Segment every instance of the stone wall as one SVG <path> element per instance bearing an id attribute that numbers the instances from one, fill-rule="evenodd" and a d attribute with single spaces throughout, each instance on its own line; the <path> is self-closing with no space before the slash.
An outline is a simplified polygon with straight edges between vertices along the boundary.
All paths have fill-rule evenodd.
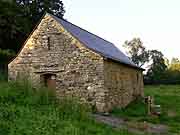
<path id="1" fill-rule="evenodd" d="M 37 28 L 32 34 L 19 54 L 9 65 L 9 79 L 13 80 L 17 78 L 17 76 L 29 76 L 35 86 L 40 83 L 40 78 L 41 74 L 50 73 L 56 74 L 56 91 L 59 96 L 69 95 L 70 96 L 78 96 L 83 101 L 87 101 L 91 104 L 96 106 L 99 111 L 104 111 L 105 105 L 104 83 L 103 66 L 103 58 L 99 55 L 93 52 L 85 47 L 69 33 L 58 23 L 54 19 L 48 15 L 46 15 Z"/>
<path id="2" fill-rule="evenodd" d="M 98 54 L 88 49 L 68 32 L 57 22 L 52 17 L 47 14 L 41 21 L 38 26 L 30 36 L 26 42 L 24 46 L 18 55 L 8 66 L 9 80 L 14 80 L 18 77 L 26 77 L 28 76 L 34 86 L 40 85 L 41 81 L 41 75 L 49 73 L 56 75 L 56 92 L 59 97 L 66 95 L 79 97 L 81 101 L 87 102 L 96 107 L 99 112 L 105 112 L 117 105 L 121 107 L 125 106 L 137 96 L 143 94 L 143 86 L 142 75 L 141 71 L 119 64 L 110 60 L 104 60 L 104 58 Z"/>
<path id="3" fill-rule="evenodd" d="M 143 96 L 144 92 L 143 91 L 143 80 L 142 71 L 124 65 L 113 61 L 108 59 L 106 60 L 104 60 L 104 70 L 105 82 L 105 86 L 108 91 L 108 99 L 107 101 L 109 109 L 110 110 L 114 107 L 124 107 L 128 105 L 131 101 L 140 96 Z"/>

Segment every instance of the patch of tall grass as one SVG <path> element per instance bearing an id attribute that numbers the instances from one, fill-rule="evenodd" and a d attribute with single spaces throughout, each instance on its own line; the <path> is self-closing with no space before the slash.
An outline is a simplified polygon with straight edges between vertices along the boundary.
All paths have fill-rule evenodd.
<path id="1" fill-rule="evenodd" d="M 20 81 L 5 83 L 7 82 L 2 82 L 0 86 L 0 103 L 13 104 L 21 106 L 30 107 L 28 108 L 34 107 L 32 108 L 41 109 L 39 108 L 40 106 L 43 110 L 44 109 L 48 108 L 48 106 L 53 106 L 57 114 L 55 115 L 72 118 L 77 117 L 80 119 L 84 117 L 87 112 L 90 112 L 90 108 L 89 110 L 88 107 L 83 104 L 80 104 L 77 99 L 73 98 L 66 97 L 62 98 L 57 98 L 54 92 L 44 87 L 38 87 L 38 89 L 33 87 L 29 81 L 25 80 L 24 81 Z"/>
<path id="2" fill-rule="evenodd" d="M 40 87 L 38 88 L 34 88 L 29 81 L 23 80 L 25 81 L 7 82 L 0 82 L 0 134 L 5 135 L 101 135 L 131 135 L 126 131 L 119 129 L 115 130 L 110 127 L 100 123 L 96 123 L 90 116 L 91 111 L 88 105 L 80 103 L 77 99 L 65 97 L 63 98 L 57 98 L 55 94 L 48 89 Z"/>

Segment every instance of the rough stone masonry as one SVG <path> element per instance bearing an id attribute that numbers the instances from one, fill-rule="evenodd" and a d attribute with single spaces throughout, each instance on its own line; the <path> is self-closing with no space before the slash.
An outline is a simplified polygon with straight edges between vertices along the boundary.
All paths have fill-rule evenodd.
<path id="1" fill-rule="evenodd" d="M 15 80 L 19 77 L 28 76 L 34 86 L 41 84 L 54 87 L 58 96 L 60 97 L 67 96 L 72 96 L 79 97 L 82 101 L 87 102 L 96 108 L 100 112 L 107 112 L 111 110 L 115 107 L 125 107 L 132 101 L 138 97 L 144 95 L 143 88 L 143 77 L 142 72 L 143 70 L 137 67 L 126 64 L 120 62 L 107 57 L 102 56 L 102 54 L 93 50 L 89 48 L 70 32 L 50 14 L 46 14 L 31 34 L 25 43 L 20 52 L 17 56 L 8 66 L 9 80 Z"/>

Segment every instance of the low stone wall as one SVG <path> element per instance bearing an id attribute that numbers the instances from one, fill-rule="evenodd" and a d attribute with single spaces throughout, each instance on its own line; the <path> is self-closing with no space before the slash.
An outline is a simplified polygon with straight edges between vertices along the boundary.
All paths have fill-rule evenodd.
<path id="1" fill-rule="evenodd" d="M 143 88 L 143 78 L 142 71 L 124 65 L 113 61 L 108 59 L 106 60 L 104 60 L 104 67 L 105 83 L 105 87 L 108 91 L 108 106 L 110 111 L 113 107 L 124 107 L 128 105 L 131 101 L 140 96 L 142 96 L 144 95 Z"/>

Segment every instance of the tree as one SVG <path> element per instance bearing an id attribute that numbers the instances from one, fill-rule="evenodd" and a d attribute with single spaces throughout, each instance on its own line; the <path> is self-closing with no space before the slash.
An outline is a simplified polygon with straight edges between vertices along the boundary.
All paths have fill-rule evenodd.
<path id="1" fill-rule="evenodd" d="M 149 62 L 149 51 L 147 51 L 145 47 L 143 45 L 142 40 L 141 42 L 140 38 L 135 38 L 130 41 L 125 41 L 124 45 L 123 45 L 127 51 L 128 54 L 130 58 L 134 63 L 140 67 L 142 67 L 145 63 Z"/>
<path id="2" fill-rule="evenodd" d="M 60 0 L 0 0 L 0 57 L 1 55 L 0 62 L 0 66 L 8 65 L 7 64 L 10 59 L 8 58 L 12 58 L 12 56 L 19 51 L 23 43 L 35 25 L 46 11 L 58 17 L 62 18 L 65 12 L 63 2 Z"/>
<path id="3" fill-rule="evenodd" d="M 22 15 L 23 13 L 21 9 L 16 6 L 16 3 L 12 2 L 8 2 L 0 1 L 0 49 L 9 49 L 15 52 L 17 52 L 19 49 L 21 45 L 22 41 L 26 37 L 24 37 L 29 31 L 29 23 L 28 19 L 23 17 Z"/>
<path id="4" fill-rule="evenodd" d="M 172 58 L 170 65 L 169 64 L 167 75 L 168 73 L 168 78 L 170 78 L 170 83 L 173 84 L 179 84 L 180 82 L 180 62 L 178 58 Z"/>
<path id="5" fill-rule="evenodd" d="M 169 69 L 176 71 L 180 71 L 180 60 L 177 58 L 172 58 L 171 63 Z"/>
<path id="6" fill-rule="evenodd" d="M 3 49 L 7 49 L 15 51 L 13 52 L 18 52 L 22 44 L 29 34 L 32 30 L 34 26 L 44 13 L 46 11 L 51 13 L 57 16 L 62 18 L 65 12 L 63 4 L 61 0 L 8 0 L 10 1 L 4 0 L 6 1 L 0 1 L 0 48 Z"/>
<path id="7" fill-rule="evenodd" d="M 180 60 L 177 58 L 172 58 L 171 62 L 166 58 L 164 58 L 164 56 L 161 51 L 155 50 L 147 50 L 143 45 L 142 41 L 138 38 L 135 38 L 130 41 L 126 41 L 123 46 L 125 47 L 130 58 L 135 64 L 141 67 L 141 66 L 145 65 L 149 65 L 146 73 L 144 76 L 144 80 L 145 84 L 179 84 L 180 82 Z"/>
<path id="8" fill-rule="evenodd" d="M 51 13 L 52 14 L 60 18 L 63 18 L 65 12 L 63 2 L 60 0 L 16 0 L 17 3 L 19 7 L 23 8 L 24 12 L 24 16 L 29 17 L 32 21 L 33 24 L 37 22 L 41 17 L 44 13 L 45 12 Z"/>
<path id="9" fill-rule="evenodd" d="M 176 64 L 180 63 L 179 59 L 178 58 L 174 58 L 174 56 L 171 61 L 171 64 Z"/>
<path id="10" fill-rule="evenodd" d="M 170 62 L 168 58 L 164 58 L 165 62 L 165 64 L 169 69 L 170 65 Z"/>
<path id="11" fill-rule="evenodd" d="M 151 63 L 150 67 L 147 72 L 146 78 L 153 83 L 161 83 L 163 79 L 164 76 L 165 78 L 165 72 L 166 74 L 167 67 L 165 63 L 164 56 L 162 53 L 162 52 L 155 50 L 151 50 L 150 53 L 150 58 L 152 62 L 152 65 Z"/>

